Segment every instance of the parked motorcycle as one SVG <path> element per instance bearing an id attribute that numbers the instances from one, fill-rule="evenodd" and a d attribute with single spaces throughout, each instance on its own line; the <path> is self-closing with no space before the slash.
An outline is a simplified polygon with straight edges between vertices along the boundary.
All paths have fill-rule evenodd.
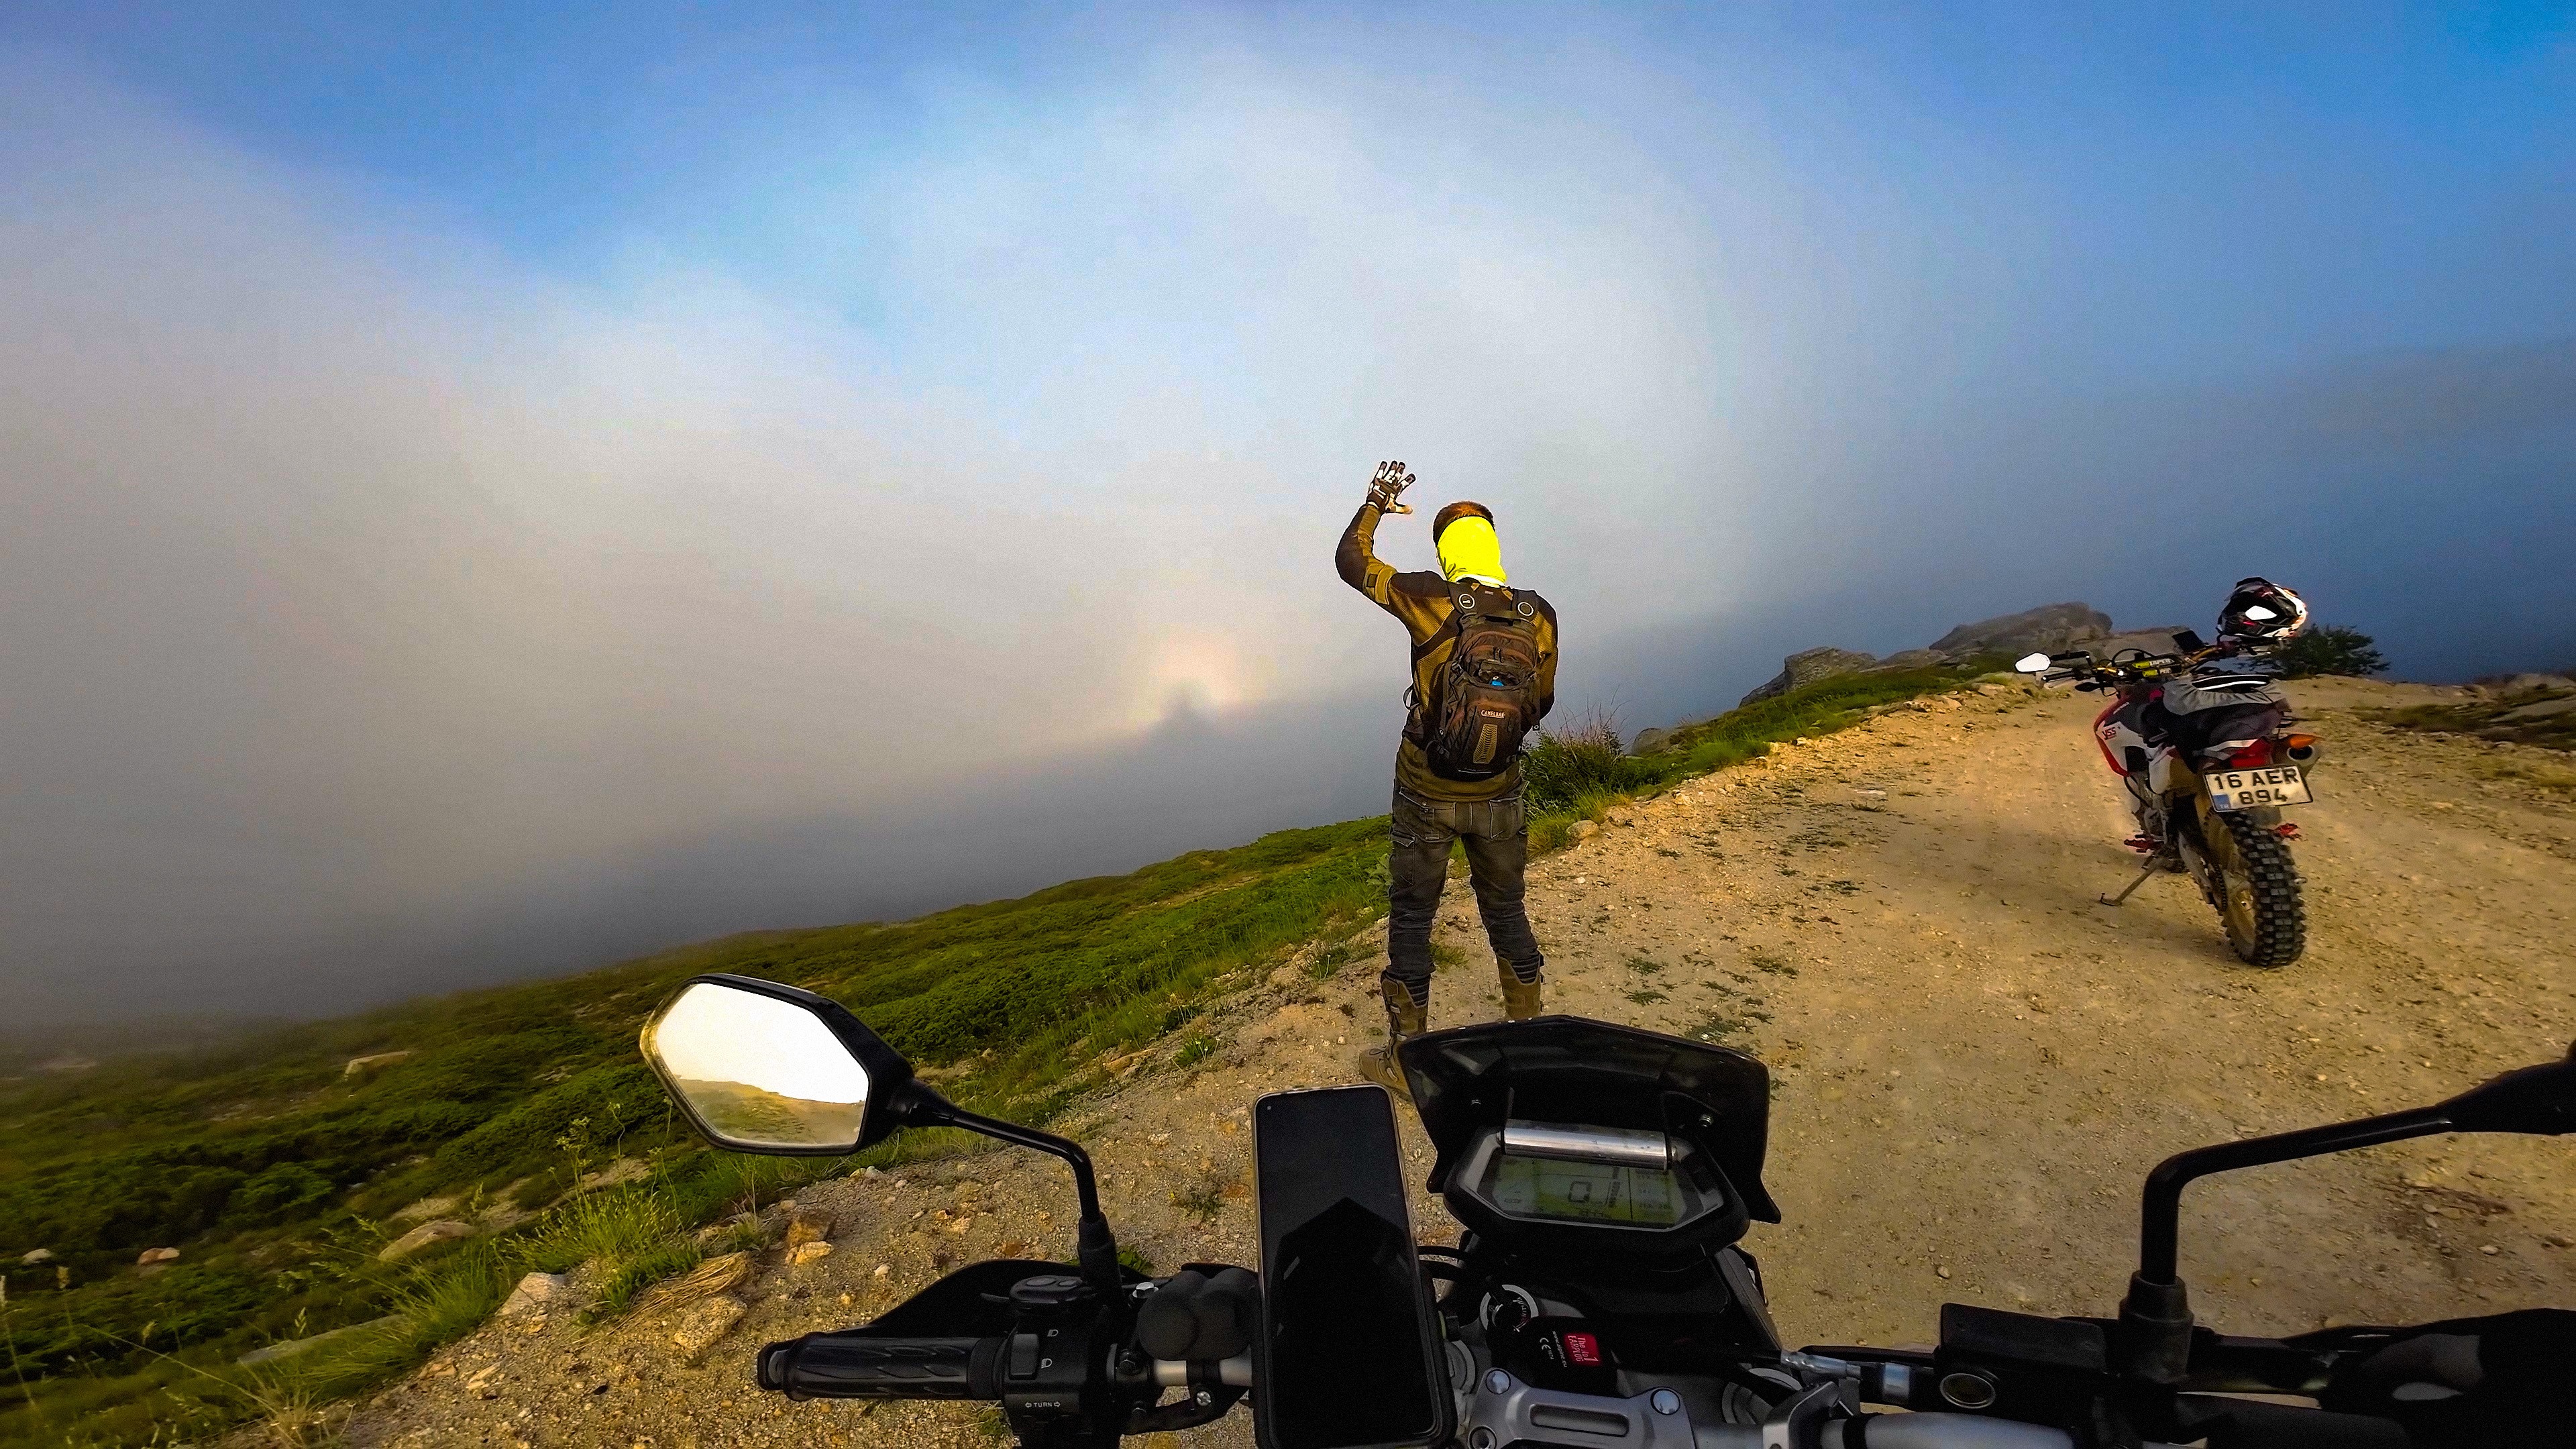
<path id="1" fill-rule="evenodd" d="M 2179 1197 L 2186 1183 L 2212 1173 L 2447 1131 L 2564 1133 L 2576 1128 L 2576 1056 L 2500 1077 L 2434 1107 L 2183 1152 L 2147 1179 L 2140 1262 L 2117 1316 L 2057 1318 L 1950 1303 L 1933 1349 L 1784 1345 L 1767 1310 L 1761 1267 L 1740 1243 L 1751 1223 L 1781 1218 L 1763 1183 L 1769 1075 L 1741 1051 L 1576 1018 L 1548 1017 L 1434 1032 L 1406 1041 L 1398 1054 L 1438 1158 L 1430 1184 L 1464 1228 L 1455 1247 L 1417 1244 L 1405 1201 L 1391 1099 L 1375 1085 L 1268 1094 L 1255 1105 L 1253 1141 L 1262 1271 L 1205 1262 L 1157 1279 L 1120 1267 L 1084 1150 L 1062 1138 L 963 1112 L 917 1080 L 904 1060 L 836 1002 L 771 982 L 717 975 L 688 982 L 643 1030 L 643 1052 L 698 1130 L 719 1147 L 769 1153 L 848 1155 L 905 1126 L 960 1126 L 1056 1155 L 1072 1167 L 1081 1211 L 1076 1265 L 997 1259 L 955 1270 L 869 1325 L 765 1345 L 756 1356 L 757 1383 L 792 1397 L 995 1400 L 1022 1444 L 1079 1449 L 1215 1421 L 1250 1397 L 1263 1449 L 1562 1446 L 1566 1449 L 2076 1449 L 2080 1446 L 2464 1446 L 2571 1442 L 2576 1420 L 2562 1368 L 2576 1349 L 2576 1314 L 2543 1312 L 2408 1328 L 2338 1328 L 2283 1339 L 2224 1336 L 2195 1323 L 2176 1264 Z"/>
<path id="2" fill-rule="evenodd" d="M 2302 884 L 2289 845 L 2300 833 L 2281 808 L 2312 802 L 2311 773 L 2322 755 L 2316 735 L 2289 730 L 2293 718 L 2276 676 L 2228 664 L 2261 659 L 2266 645 L 2234 639 L 2209 646 L 2187 631 L 2175 636 L 2183 653 L 2156 654 L 2132 647 L 2101 661 L 2085 651 L 2026 655 L 2015 667 L 2045 683 L 2073 681 L 2076 690 L 2112 696 L 2092 724 L 2103 758 L 2130 794 L 2139 832 L 2127 842 L 2146 856 L 2139 878 L 2104 904 L 2118 906 L 2159 870 L 2188 874 L 2221 917 L 2230 945 L 2242 960 L 2261 967 L 2287 966 L 2304 952 L 2306 929 Z"/>

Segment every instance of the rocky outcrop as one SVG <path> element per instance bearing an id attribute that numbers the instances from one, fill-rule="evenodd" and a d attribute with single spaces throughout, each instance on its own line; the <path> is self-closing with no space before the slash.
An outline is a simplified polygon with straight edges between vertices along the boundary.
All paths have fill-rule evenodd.
<path id="1" fill-rule="evenodd" d="M 1954 662 L 1951 656 L 1935 649 L 1924 648 L 1901 651 L 1879 660 L 1870 672 L 1893 671 L 1942 666 Z"/>
<path id="2" fill-rule="evenodd" d="M 2507 676 L 2488 676 L 2477 681 L 2478 685 L 2495 694 L 2505 696 L 2517 694 L 2576 687 L 2576 678 L 2566 674 L 2519 673 Z"/>
<path id="3" fill-rule="evenodd" d="M 2096 640 L 2085 641 L 2081 646 L 2099 658 L 2108 659 L 2120 651 L 2133 648 L 2155 654 L 2178 653 L 2177 636 L 2187 631 L 2187 626 L 2175 625 L 2124 631 Z"/>
<path id="4" fill-rule="evenodd" d="M 1869 669 L 1879 662 L 1874 655 L 1830 647 L 1821 647 L 1786 656 L 1781 674 L 1750 692 L 1739 701 L 1739 707 L 1781 695 L 1821 680 Z"/>
<path id="5" fill-rule="evenodd" d="M 406 1049 L 356 1057 L 347 1061 L 344 1067 L 344 1079 L 363 1079 L 382 1069 L 396 1064 L 416 1054 L 413 1050 Z"/>
<path id="6" fill-rule="evenodd" d="M 2516 707 L 2497 716 L 2496 722 L 2502 724 L 2522 723 L 2576 712 L 2576 695 L 2564 697 Z"/>
<path id="7" fill-rule="evenodd" d="M 137 1267 L 153 1267 L 176 1261 L 182 1256 L 179 1249 L 172 1247 L 153 1247 L 145 1250 L 138 1256 Z"/>
<path id="8" fill-rule="evenodd" d="M 2030 652 L 2058 652 L 2113 634 L 2111 618 L 2079 601 L 2046 606 L 1958 626 L 1929 645 L 1932 651 L 1961 658 L 1989 652 L 2018 656 Z"/>

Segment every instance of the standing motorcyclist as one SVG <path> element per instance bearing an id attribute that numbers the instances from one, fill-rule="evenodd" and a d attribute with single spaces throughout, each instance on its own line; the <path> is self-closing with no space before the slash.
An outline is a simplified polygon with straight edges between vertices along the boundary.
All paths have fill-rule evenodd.
<path id="1" fill-rule="evenodd" d="M 2167 698 L 2168 688 L 2188 690 L 2188 676 L 2170 686 L 2146 690 L 2120 708 L 2126 725 L 2152 744 L 2174 743 L 2193 752 L 2218 739 L 2238 737 L 2258 738 L 2278 727 L 2288 710 L 2278 699 L 2199 710 L 2174 710 Z M 2217 619 L 2219 657 L 2289 640 L 2307 626 L 2310 611 L 2297 593 L 2257 576 L 2238 580 Z M 2140 830 L 2125 843 L 2143 854 L 2161 853 L 2165 844 L 2162 808 L 2144 771 L 2130 770 L 2123 777 Z"/>
<path id="2" fill-rule="evenodd" d="M 1388 1016 L 1389 1042 L 1361 1054 L 1362 1073 L 1403 1096 L 1404 1078 L 1392 1055 L 1397 1042 L 1426 1030 L 1433 961 L 1429 941 L 1454 839 L 1463 843 L 1478 907 L 1495 954 L 1507 1020 L 1539 1015 L 1544 961 L 1524 906 L 1527 829 L 1518 754 L 1523 739 L 1553 705 L 1557 652 L 1556 611 L 1535 593 L 1507 588 L 1491 512 L 1473 501 L 1451 503 L 1432 522 L 1442 572 L 1398 572 L 1373 554 L 1373 532 L 1384 513 L 1412 511 L 1397 500 L 1413 476 L 1396 462 L 1381 464 L 1335 552 L 1339 577 L 1405 623 L 1413 646 L 1407 718 L 1396 762 L 1391 828 L 1388 963 L 1379 983 Z"/>

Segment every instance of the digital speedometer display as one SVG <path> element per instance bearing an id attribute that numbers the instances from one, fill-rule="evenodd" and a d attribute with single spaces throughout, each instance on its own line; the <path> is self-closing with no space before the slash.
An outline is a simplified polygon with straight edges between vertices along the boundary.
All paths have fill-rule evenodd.
<path id="1" fill-rule="evenodd" d="M 1669 1227 L 1680 1219 L 1680 1189 L 1671 1170 L 1534 1157 L 1506 1153 L 1498 1157 L 1487 1195 L 1496 1207 L 1516 1216 L 1579 1222 L 1601 1222 Z"/>

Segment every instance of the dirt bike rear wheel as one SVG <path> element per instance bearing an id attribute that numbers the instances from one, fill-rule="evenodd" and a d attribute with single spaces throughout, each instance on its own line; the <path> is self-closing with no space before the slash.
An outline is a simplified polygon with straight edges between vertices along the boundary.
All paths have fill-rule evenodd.
<path id="1" fill-rule="evenodd" d="M 2220 913 L 2232 950 L 2248 964 L 2269 969 L 2287 966 L 2303 955 L 2305 930 L 2302 884 L 2286 842 L 2265 826 L 2231 813 L 2219 815 L 2228 838 L 2215 858 L 2221 885 Z"/>

